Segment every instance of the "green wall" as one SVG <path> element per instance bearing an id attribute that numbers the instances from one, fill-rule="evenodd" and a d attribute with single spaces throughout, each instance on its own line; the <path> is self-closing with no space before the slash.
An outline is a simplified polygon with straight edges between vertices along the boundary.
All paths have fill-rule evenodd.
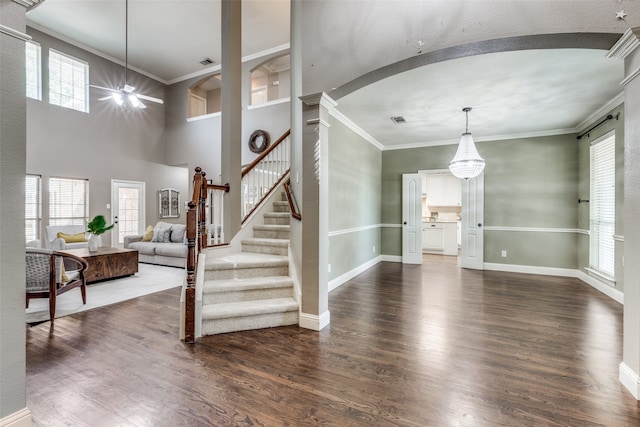
<path id="1" fill-rule="evenodd" d="M 587 130 L 610 114 L 614 117 L 586 135 L 579 142 L 579 198 L 584 199 L 590 199 L 590 148 L 591 144 L 611 131 L 615 131 L 616 139 L 616 216 L 615 235 L 624 236 L 623 216 L 624 204 L 624 106 L 620 105 L 585 126 L 581 133 Z M 624 287 L 623 272 L 624 242 L 616 241 L 615 246 L 616 257 L 615 264 L 615 271 L 616 289 L 623 291 Z M 578 237 L 578 268 L 582 271 L 589 266 L 589 236 L 585 234 Z M 579 228 L 583 230 L 589 230 L 589 223 L 590 215 L 588 203 L 579 204 L 578 213 Z"/>
<path id="2" fill-rule="evenodd" d="M 329 281 L 354 269 L 379 256 L 381 252 L 380 243 L 380 229 L 381 181 L 381 151 L 332 116 L 330 120 L 329 157 L 329 262 L 331 266 Z"/>
<path id="3" fill-rule="evenodd" d="M 506 227 L 577 229 L 578 147 L 574 135 L 553 136 L 482 142 L 477 144 L 479 152 L 486 159 L 485 180 L 485 226 Z M 577 268 L 577 233 L 503 231 L 485 230 L 485 262 L 507 264 L 562 268 Z M 382 223 L 392 225 L 401 223 L 401 175 L 427 169 L 446 169 L 455 152 L 456 145 L 401 150 L 384 151 L 382 155 L 383 174 Z M 401 256 L 401 227 L 386 227 L 383 231 L 383 254 Z M 500 257 L 501 250 L 507 250 L 508 258 Z"/>

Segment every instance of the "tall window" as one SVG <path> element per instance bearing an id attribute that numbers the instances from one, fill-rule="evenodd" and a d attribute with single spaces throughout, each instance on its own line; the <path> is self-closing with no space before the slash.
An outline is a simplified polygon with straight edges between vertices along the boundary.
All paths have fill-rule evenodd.
<path id="1" fill-rule="evenodd" d="M 41 212 L 41 177 L 38 175 L 26 175 L 25 184 L 25 237 L 27 242 L 33 240 L 39 239 L 40 234 Z"/>
<path id="2" fill-rule="evenodd" d="M 38 100 L 42 100 L 41 87 L 41 49 L 40 45 L 34 42 L 27 41 L 25 44 L 25 56 L 26 64 L 25 62 L 26 78 L 26 96 Z"/>
<path id="3" fill-rule="evenodd" d="M 89 185 L 89 181 L 84 179 L 54 178 L 49 178 L 49 221 L 50 225 L 84 225 L 88 215 Z"/>
<path id="4" fill-rule="evenodd" d="M 590 189 L 590 267 L 598 273 L 602 274 L 608 279 L 613 280 L 614 276 L 615 252 L 615 244 L 613 236 L 615 232 L 615 134 L 610 134 L 594 143 L 590 149 L 590 168 L 591 174 Z"/>
<path id="5" fill-rule="evenodd" d="M 89 112 L 88 93 L 88 82 L 89 68 L 87 63 L 57 51 L 49 49 L 49 103 L 84 112 Z"/>

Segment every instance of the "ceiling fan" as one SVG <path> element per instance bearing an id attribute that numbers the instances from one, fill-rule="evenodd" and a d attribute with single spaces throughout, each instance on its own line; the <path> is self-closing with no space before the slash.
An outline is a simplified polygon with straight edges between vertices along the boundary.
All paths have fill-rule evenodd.
<path id="1" fill-rule="evenodd" d="M 131 86 L 127 84 L 128 58 L 128 0 L 125 0 L 125 56 L 124 79 L 124 85 L 115 88 L 109 88 L 90 84 L 89 86 L 95 88 L 112 92 L 112 94 L 98 99 L 99 101 L 103 101 L 111 99 L 117 104 L 121 106 L 129 106 L 134 108 L 143 109 L 147 108 L 145 104 L 140 100 L 145 100 L 161 104 L 163 104 L 163 100 L 158 98 L 146 95 L 135 93 L 135 87 Z"/>

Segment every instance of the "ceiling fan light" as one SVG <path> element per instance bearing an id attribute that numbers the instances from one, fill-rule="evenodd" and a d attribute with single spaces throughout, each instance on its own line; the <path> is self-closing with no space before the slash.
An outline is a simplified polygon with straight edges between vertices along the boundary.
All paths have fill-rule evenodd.
<path id="1" fill-rule="evenodd" d="M 141 108 L 141 103 L 137 96 L 134 94 L 128 94 L 127 99 L 128 97 L 128 102 L 135 108 Z"/>
<path id="2" fill-rule="evenodd" d="M 121 93 L 114 93 L 113 92 L 112 97 L 116 103 L 120 106 L 122 106 L 124 102 L 124 101 L 123 97 Z"/>

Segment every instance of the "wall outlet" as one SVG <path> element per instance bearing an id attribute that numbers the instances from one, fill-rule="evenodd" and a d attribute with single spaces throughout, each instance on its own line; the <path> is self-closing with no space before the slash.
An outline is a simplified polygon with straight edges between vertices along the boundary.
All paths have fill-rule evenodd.
<path id="1" fill-rule="evenodd" d="M 331 270 L 331 264 L 328 264 L 328 271 L 330 274 Z"/>
<path id="2" fill-rule="evenodd" d="M 372 249 L 372 251 L 374 254 L 376 249 L 375 245 L 374 245 Z"/>
<path id="3" fill-rule="evenodd" d="M 501 256 L 503 257 L 507 257 L 507 252 L 506 250 L 502 250 L 501 252 Z"/>

